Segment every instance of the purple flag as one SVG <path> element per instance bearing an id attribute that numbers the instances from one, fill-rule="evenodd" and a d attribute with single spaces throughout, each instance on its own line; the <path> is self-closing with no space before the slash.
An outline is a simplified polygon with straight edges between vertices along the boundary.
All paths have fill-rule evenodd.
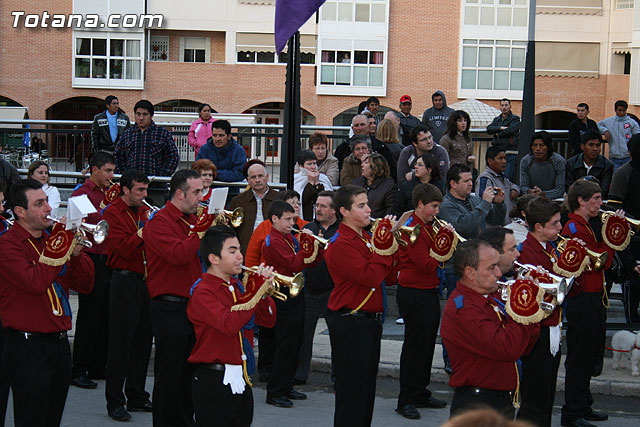
<path id="1" fill-rule="evenodd" d="M 283 50 L 290 37 L 318 10 L 325 0 L 276 0 L 275 25 L 275 46 L 278 55 Z"/>

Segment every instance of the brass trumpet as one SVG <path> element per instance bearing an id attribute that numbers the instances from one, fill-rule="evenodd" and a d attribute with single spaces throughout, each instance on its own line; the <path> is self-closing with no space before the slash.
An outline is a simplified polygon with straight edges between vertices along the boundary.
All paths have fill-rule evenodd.
<path id="1" fill-rule="evenodd" d="M 418 224 L 412 227 L 403 225 L 403 226 L 396 227 L 397 225 L 397 221 L 392 227 L 395 237 L 399 245 L 403 246 L 407 246 L 408 244 L 402 237 L 402 233 L 405 233 L 409 235 L 409 243 L 414 244 L 417 240 L 420 234 L 421 226 Z M 370 221 L 375 223 L 381 220 L 370 217 Z"/>
<path id="2" fill-rule="evenodd" d="M 292 298 L 296 298 L 302 290 L 304 286 L 304 276 L 301 272 L 291 277 L 273 272 L 275 289 L 271 295 L 278 299 L 285 301 L 287 300 L 287 296 L 279 291 L 280 286 L 285 286 L 289 288 L 289 296 Z M 242 266 L 243 269 L 252 272 L 257 273 L 258 269 L 258 266 L 250 267 Z"/>
<path id="3" fill-rule="evenodd" d="M 77 237 L 78 243 L 89 248 L 93 246 L 92 242 L 85 239 L 87 233 L 92 234 L 94 242 L 97 244 L 102 244 L 108 235 L 109 229 L 108 221 L 102 220 L 95 224 L 82 223 L 77 229 Z M 47 216 L 48 219 L 56 223 L 66 225 L 61 221 L 51 216 Z"/>
<path id="4" fill-rule="evenodd" d="M 509 280 L 505 282 L 497 281 L 498 287 L 499 292 L 500 291 L 502 301 L 507 301 L 509 293 L 508 292 L 509 287 L 515 283 L 515 280 Z M 539 303 L 539 304 L 543 311 L 548 313 L 552 313 L 555 309 L 555 305 L 548 302 L 543 301 Z M 543 288 L 547 294 L 547 289 Z"/>
<path id="5" fill-rule="evenodd" d="M 324 249 L 326 249 L 330 242 L 329 240 L 313 234 L 309 235 L 314 238 L 316 240 L 322 245 Z M 301 231 L 297 224 L 294 224 L 293 229 L 296 233 L 301 233 Z"/>
<path id="6" fill-rule="evenodd" d="M 632 219 L 628 217 L 624 217 L 631 227 L 637 230 L 640 230 L 640 220 L 634 219 Z M 607 218 L 615 214 L 616 213 L 612 211 L 608 211 L 600 209 L 599 211 L 601 214 L 601 221 L 604 223 Z M 635 234 L 633 230 L 631 230 L 632 236 Z"/>
<path id="7" fill-rule="evenodd" d="M 153 206 L 150 204 L 144 199 L 143 198 L 142 203 L 150 209 L 151 213 L 155 213 L 160 210 L 160 208 L 155 206 Z"/>
<path id="8" fill-rule="evenodd" d="M 514 263 L 518 277 L 523 277 L 528 273 L 534 271 L 540 271 L 552 279 L 553 283 L 547 283 L 539 282 L 537 285 L 544 289 L 546 293 L 550 294 L 555 296 L 558 304 L 562 304 L 566 296 L 570 291 L 575 281 L 575 277 L 570 277 L 566 278 L 552 273 L 546 270 L 530 264 L 522 264 L 516 261 Z"/>
<path id="9" fill-rule="evenodd" d="M 442 220 L 437 217 L 434 217 L 435 222 L 437 227 L 434 231 L 437 233 L 439 231 L 440 227 L 443 227 L 448 224 L 446 221 Z M 459 243 L 465 242 L 468 239 L 463 238 L 454 228 L 454 234 L 457 239 Z"/>
<path id="10" fill-rule="evenodd" d="M 585 247 L 588 256 L 594 265 L 594 270 L 599 270 L 604 267 L 604 265 L 608 259 L 608 253 L 606 252 L 598 253 Z M 557 246 L 558 251 L 563 252 L 567 241 L 571 239 L 565 237 L 558 234 L 557 237 L 562 240 Z"/>
<path id="11" fill-rule="evenodd" d="M 244 210 L 240 207 L 239 207 L 232 211 L 224 210 L 220 211 L 220 215 L 224 215 L 229 222 L 233 228 L 237 228 L 243 223 L 244 217 Z"/>

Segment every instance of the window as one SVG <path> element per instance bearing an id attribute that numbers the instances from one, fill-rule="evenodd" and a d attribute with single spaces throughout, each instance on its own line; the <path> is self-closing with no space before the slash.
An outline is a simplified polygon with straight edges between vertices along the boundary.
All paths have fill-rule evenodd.
<path id="1" fill-rule="evenodd" d="M 151 36 L 150 40 L 149 53 L 148 55 L 149 61 L 168 61 L 169 57 L 169 37 L 165 36 Z"/>
<path id="2" fill-rule="evenodd" d="M 117 86 L 142 87 L 142 68 L 143 64 L 141 46 L 143 38 L 135 39 L 124 38 L 124 34 L 114 34 L 112 39 L 110 34 L 102 34 L 91 38 L 87 32 L 75 37 L 73 73 L 73 80 L 74 86 Z"/>
<path id="3" fill-rule="evenodd" d="M 616 0 L 616 9 L 633 9 L 634 7 L 634 0 Z"/>
<path id="4" fill-rule="evenodd" d="M 275 42 L 273 33 L 236 33 L 236 41 L 237 63 L 278 63 L 285 64 L 287 61 L 287 55 L 288 47 L 287 45 L 277 58 L 275 52 Z M 316 40 L 316 35 L 300 35 L 300 46 L 301 64 L 315 64 Z"/>
<path id="5" fill-rule="evenodd" d="M 180 40 L 181 45 L 180 50 L 180 62 L 209 62 L 210 48 L 210 39 L 203 37 L 182 37 Z"/>
<path id="6" fill-rule="evenodd" d="M 321 10 L 321 19 L 325 21 L 352 22 L 386 23 L 387 0 L 357 0 L 353 1 L 341 0 L 326 1 Z"/>
<path id="7" fill-rule="evenodd" d="M 527 41 L 491 40 L 463 39 L 463 51 L 461 81 L 461 88 L 475 90 L 523 90 L 526 47 Z"/>
<path id="8" fill-rule="evenodd" d="M 363 50 L 343 51 L 323 50 L 321 57 L 321 69 L 320 84 L 325 85 L 365 86 L 374 87 L 382 87 L 384 82 L 384 51 L 369 51 Z"/>
<path id="9" fill-rule="evenodd" d="M 465 0 L 464 5 L 464 25 L 499 26 L 507 27 L 509 26 L 520 27 L 526 27 L 528 23 L 528 0 Z"/>

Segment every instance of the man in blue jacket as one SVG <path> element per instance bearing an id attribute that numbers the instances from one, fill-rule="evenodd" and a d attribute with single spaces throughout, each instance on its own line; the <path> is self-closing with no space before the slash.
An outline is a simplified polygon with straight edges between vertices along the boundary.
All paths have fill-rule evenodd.
<path id="1" fill-rule="evenodd" d="M 227 182 L 236 182 L 244 180 L 243 168 L 247 161 L 245 150 L 238 142 L 231 137 L 231 124 L 226 120 L 216 120 L 212 125 L 212 137 L 208 139 L 207 143 L 200 148 L 196 160 L 203 159 L 209 159 L 217 166 L 217 173 L 216 180 Z M 238 188 L 229 190 L 236 190 L 230 192 L 237 193 Z"/>

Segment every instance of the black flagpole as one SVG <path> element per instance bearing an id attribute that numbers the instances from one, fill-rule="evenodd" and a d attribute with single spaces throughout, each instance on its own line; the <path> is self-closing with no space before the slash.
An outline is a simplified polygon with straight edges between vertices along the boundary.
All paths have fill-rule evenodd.
<path id="1" fill-rule="evenodd" d="M 281 153 L 280 178 L 280 182 L 286 182 L 288 189 L 293 189 L 293 171 L 297 155 L 300 150 L 300 127 L 301 123 L 300 108 L 300 33 L 296 32 L 288 41 L 288 53 L 284 114 L 284 123 Z"/>
<path id="2" fill-rule="evenodd" d="M 530 152 L 530 142 L 531 138 L 535 132 L 535 24 L 536 0 L 530 0 L 528 27 L 528 43 L 526 56 L 523 94 L 522 111 L 521 115 L 522 121 L 521 127 L 517 162 L 514 180 L 518 183 L 520 175 L 519 170 L 520 161 L 524 156 Z"/>

